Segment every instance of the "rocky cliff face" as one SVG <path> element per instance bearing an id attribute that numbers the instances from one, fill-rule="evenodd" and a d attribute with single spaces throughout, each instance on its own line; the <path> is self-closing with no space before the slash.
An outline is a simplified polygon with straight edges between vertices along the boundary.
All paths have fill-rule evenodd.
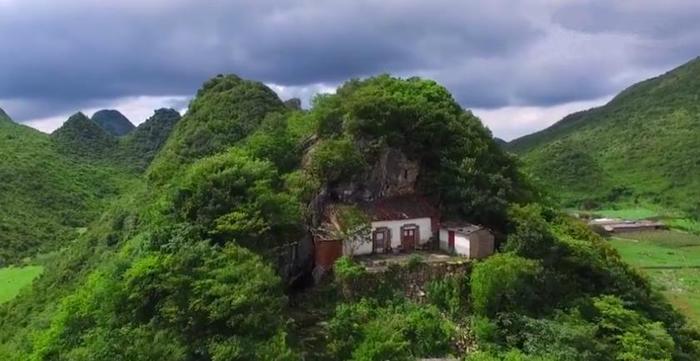
<path id="1" fill-rule="evenodd" d="M 382 198 L 386 198 L 416 193 L 417 184 L 421 171 L 419 162 L 408 158 L 403 152 L 396 148 L 384 147 L 372 163 L 362 172 L 358 173 L 349 179 L 331 184 L 326 184 L 312 201 L 310 207 L 313 227 L 318 226 L 322 220 L 323 212 L 327 204 L 334 202 L 355 203 L 367 202 Z"/>
<path id="2" fill-rule="evenodd" d="M 374 163 L 363 172 L 346 181 L 335 184 L 329 186 L 329 193 L 332 200 L 351 203 L 372 201 L 381 198 L 385 198 L 415 193 L 417 179 L 421 169 L 418 162 L 410 160 L 398 149 L 386 147 L 381 152 Z"/>

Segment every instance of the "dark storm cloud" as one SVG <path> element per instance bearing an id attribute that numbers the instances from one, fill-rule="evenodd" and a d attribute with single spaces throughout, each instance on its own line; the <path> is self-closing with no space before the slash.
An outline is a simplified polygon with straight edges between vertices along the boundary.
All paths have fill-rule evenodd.
<path id="1" fill-rule="evenodd" d="M 446 84 L 464 106 L 490 108 L 512 105 L 546 106 L 570 101 L 597 98 L 619 90 L 640 74 L 677 65 L 693 56 L 698 49 L 700 27 L 694 20 L 700 13 L 694 1 L 664 2 L 642 2 L 574 1 L 555 6 L 543 0 L 519 1 L 423 1 L 413 0 L 283 1 L 263 0 L 255 1 L 137 0 L 108 1 L 0 0 L 0 107 L 10 108 L 16 119 L 25 120 L 101 104 L 110 99 L 133 96 L 191 95 L 208 76 L 230 72 L 285 87 L 289 93 L 303 93 L 320 85 L 333 85 L 349 78 L 385 72 L 400 75 L 425 75 Z M 633 4 L 644 4 L 640 10 Z"/>
<path id="2" fill-rule="evenodd" d="M 503 12 L 503 6 L 454 6 L 453 2 L 440 1 L 424 3 L 374 1 L 319 3 L 296 1 L 281 4 L 271 1 L 206 2 L 192 1 L 155 2 L 144 5 L 128 1 L 121 5 L 105 6 L 98 2 L 82 1 L 67 4 L 45 1 L 18 1 L 0 14 L 0 41 L 7 56 L 0 57 L 0 98 L 18 98 L 46 103 L 72 104 L 98 98 L 138 95 L 191 94 L 202 81 L 216 73 L 235 72 L 247 77 L 284 85 L 301 85 L 320 82 L 337 82 L 351 77 L 386 72 L 409 72 L 415 69 L 445 66 L 446 60 L 457 57 L 483 57 L 506 56 L 533 41 L 540 34 L 525 18 Z"/>
<path id="3" fill-rule="evenodd" d="M 700 13 L 700 3 L 696 0 L 646 0 L 624 1 L 597 0 L 565 1 L 563 5 L 553 13 L 553 19 L 560 24 L 574 30 L 592 33 L 598 33 L 611 32 L 632 34 L 660 39 L 670 38 L 684 35 L 690 31 L 700 30 L 700 22 L 697 17 Z"/>

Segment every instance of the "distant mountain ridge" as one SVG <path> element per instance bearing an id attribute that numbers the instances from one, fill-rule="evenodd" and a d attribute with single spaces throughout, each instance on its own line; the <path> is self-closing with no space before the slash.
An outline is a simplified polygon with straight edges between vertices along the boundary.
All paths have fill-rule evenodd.
<path id="1" fill-rule="evenodd" d="M 123 114 L 116 110 L 109 109 L 105 109 L 97 112 L 90 118 L 108 133 L 114 136 L 123 136 L 131 132 L 136 128 Z"/>
<path id="2" fill-rule="evenodd" d="M 153 115 L 120 140 L 120 151 L 122 159 L 131 167 L 134 167 L 141 171 L 145 170 L 150 164 L 160 150 L 164 145 L 176 124 L 180 121 L 181 115 L 174 109 L 161 108 L 156 110 Z"/>
<path id="3" fill-rule="evenodd" d="M 86 226 L 102 212 L 107 203 L 125 187 L 129 186 L 132 176 L 118 167 L 105 164 L 90 164 L 78 161 L 70 154 L 60 150 L 61 145 L 54 139 L 72 136 L 76 130 L 84 136 L 92 134 L 101 139 L 103 131 L 82 114 L 75 114 L 66 127 L 53 137 L 27 126 L 13 122 L 4 112 L 0 111 L 0 205 L 0 267 L 16 262 L 25 257 L 31 257 L 40 252 L 51 251 L 64 246 L 70 240 L 77 236 L 77 228 Z"/>
<path id="4" fill-rule="evenodd" d="M 100 158 L 108 156 L 116 146 L 117 142 L 116 138 L 110 134 L 94 121 L 80 112 L 73 115 L 59 128 L 50 135 L 58 144 L 62 152 L 69 154 L 90 158 Z"/>
<path id="5" fill-rule="evenodd" d="M 6 114 L 2 108 L 0 108 L 0 120 L 4 120 L 11 121 L 10 117 Z"/>
<path id="6" fill-rule="evenodd" d="M 172 109 L 159 109 L 154 112 L 154 115 L 124 136 L 117 136 L 107 131 L 95 121 L 87 117 L 82 113 L 77 113 L 73 115 L 59 128 L 52 133 L 51 137 L 58 146 L 58 150 L 64 154 L 84 160 L 122 166 L 139 172 L 145 170 L 161 148 L 165 143 L 174 127 L 180 119 L 180 114 Z"/>
<path id="7" fill-rule="evenodd" d="M 629 87 L 604 106 L 572 114 L 546 129 L 517 139 L 507 144 L 507 149 L 522 156 L 528 170 L 567 206 L 592 206 L 616 203 L 654 204 L 679 210 L 700 217 L 700 145 L 700 59 L 697 58 L 673 70 Z"/>

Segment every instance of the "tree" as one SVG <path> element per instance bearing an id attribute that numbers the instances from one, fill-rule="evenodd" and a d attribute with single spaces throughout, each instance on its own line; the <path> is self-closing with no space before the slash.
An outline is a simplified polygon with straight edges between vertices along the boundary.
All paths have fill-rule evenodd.
<path id="1" fill-rule="evenodd" d="M 538 277 L 542 270 L 541 265 L 536 261 L 525 259 L 509 253 L 495 255 L 475 265 L 472 275 L 471 284 L 472 298 L 475 312 L 480 315 L 491 317 L 495 316 L 497 312 L 512 311 L 532 312 L 537 301 L 538 288 L 537 283 Z"/>
<path id="2" fill-rule="evenodd" d="M 316 230 L 316 234 L 323 239 L 338 240 L 343 242 L 344 255 L 345 254 L 352 258 L 362 246 L 371 242 L 371 223 L 368 216 L 361 210 L 354 206 L 344 205 L 341 205 L 330 208 L 329 213 L 328 222 L 324 223 Z"/>

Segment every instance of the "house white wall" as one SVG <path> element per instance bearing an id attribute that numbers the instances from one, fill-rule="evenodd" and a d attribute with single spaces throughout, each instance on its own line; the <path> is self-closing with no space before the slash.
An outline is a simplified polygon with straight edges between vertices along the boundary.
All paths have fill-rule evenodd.
<path id="1" fill-rule="evenodd" d="M 494 236 L 487 229 L 481 229 L 466 235 L 455 231 L 455 246 L 454 253 L 460 255 L 471 258 L 481 258 L 490 255 L 494 252 Z M 447 229 L 441 228 L 439 231 L 439 239 L 440 249 L 449 252 L 453 252 L 449 247 L 449 234 Z M 474 244 L 474 252 L 479 251 L 476 247 L 480 245 L 482 254 L 472 253 L 472 244 Z"/>
<path id="2" fill-rule="evenodd" d="M 466 235 L 455 231 L 455 244 L 454 253 L 463 256 L 470 257 L 470 250 L 471 242 L 470 235 Z M 449 248 L 449 231 L 442 227 L 439 231 L 439 239 L 440 249 L 447 252 L 451 252 L 454 251 Z"/>
<path id="3" fill-rule="evenodd" d="M 455 253 L 459 255 L 470 257 L 470 250 L 471 242 L 470 237 L 459 233 L 455 233 Z"/>
<path id="4" fill-rule="evenodd" d="M 428 242 L 432 235 L 431 220 L 430 218 L 417 218 L 415 219 L 397 220 L 372 222 L 371 226 L 373 231 L 378 228 L 385 227 L 390 229 L 391 247 L 394 248 L 401 244 L 401 226 L 412 224 L 419 226 L 419 231 L 418 244 L 423 244 Z"/>
<path id="5" fill-rule="evenodd" d="M 371 222 L 372 232 L 378 228 L 385 227 L 390 229 L 390 240 L 392 248 L 398 247 L 401 243 L 401 227 L 405 225 L 412 224 L 419 226 L 419 235 L 417 244 L 424 244 L 428 242 L 432 236 L 432 225 L 431 218 L 428 217 L 424 218 L 420 218 L 400 220 L 382 221 Z M 372 254 L 373 248 L 371 238 L 367 242 L 363 242 L 355 251 L 354 255 Z M 349 250 L 346 244 L 344 248 L 344 254 L 349 255 Z"/>
<path id="6" fill-rule="evenodd" d="M 371 238 L 370 238 L 362 242 L 358 245 L 356 247 L 354 251 L 354 255 L 358 255 L 371 254 L 373 250 L 373 247 Z M 346 242 L 343 246 L 343 255 L 350 255 L 351 251 L 349 246 Z"/>

